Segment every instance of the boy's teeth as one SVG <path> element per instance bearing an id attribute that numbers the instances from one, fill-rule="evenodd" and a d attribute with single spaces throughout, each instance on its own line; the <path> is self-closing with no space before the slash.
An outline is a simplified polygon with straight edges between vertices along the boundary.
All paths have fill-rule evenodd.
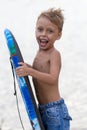
<path id="1" fill-rule="evenodd" d="M 47 43 L 49 41 L 45 40 L 40 40 L 40 42 Z"/>
<path id="2" fill-rule="evenodd" d="M 44 47 L 46 46 L 48 41 L 43 39 L 44 40 L 40 40 L 40 44 L 43 48 Z"/>

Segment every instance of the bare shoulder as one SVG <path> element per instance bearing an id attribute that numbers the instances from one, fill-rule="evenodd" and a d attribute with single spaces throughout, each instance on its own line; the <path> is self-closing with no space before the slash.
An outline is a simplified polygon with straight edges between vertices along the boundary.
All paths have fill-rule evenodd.
<path id="1" fill-rule="evenodd" d="M 54 58 L 61 60 L 61 55 L 59 51 L 55 49 L 54 49 L 51 54 L 51 57 Z"/>
<path id="2" fill-rule="evenodd" d="M 59 51 L 55 49 L 54 49 L 51 54 L 50 56 L 50 60 L 52 64 L 53 62 L 56 66 L 57 65 L 61 67 L 61 55 Z"/>

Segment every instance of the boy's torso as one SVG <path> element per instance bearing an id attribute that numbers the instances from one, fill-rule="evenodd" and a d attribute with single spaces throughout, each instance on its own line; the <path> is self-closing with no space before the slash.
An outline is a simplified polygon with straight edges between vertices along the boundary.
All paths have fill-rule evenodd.
<path id="1" fill-rule="evenodd" d="M 45 82 L 42 82 L 34 78 L 33 79 L 34 85 L 36 92 L 37 97 L 40 104 L 44 104 L 52 101 L 56 101 L 56 100 L 60 99 L 60 95 L 58 89 L 58 84 L 56 83 L 53 85 L 46 84 Z M 49 52 L 42 51 L 38 52 L 36 56 L 33 64 L 33 68 L 39 71 L 44 73 L 48 73 L 49 75 L 50 71 L 50 58 L 51 60 L 50 56 L 51 58 L 51 52 L 52 54 L 51 50 L 50 52 Z M 53 51 L 55 51 L 54 49 Z"/>

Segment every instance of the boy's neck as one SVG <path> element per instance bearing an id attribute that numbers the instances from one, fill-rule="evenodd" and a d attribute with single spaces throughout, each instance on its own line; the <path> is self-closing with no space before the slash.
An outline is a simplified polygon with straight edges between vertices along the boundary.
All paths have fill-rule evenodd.
<path id="1" fill-rule="evenodd" d="M 48 49 L 41 49 L 40 47 L 39 52 L 50 52 L 54 50 L 55 49 L 54 46 Z"/>

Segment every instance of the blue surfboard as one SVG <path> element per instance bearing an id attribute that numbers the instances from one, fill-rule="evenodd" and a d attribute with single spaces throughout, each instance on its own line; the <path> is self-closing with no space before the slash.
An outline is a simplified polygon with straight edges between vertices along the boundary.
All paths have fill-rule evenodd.
<path id="1" fill-rule="evenodd" d="M 9 51 L 11 59 L 11 62 L 15 73 L 19 88 L 20 88 L 20 90 L 25 106 L 27 113 L 28 116 L 31 123 L 31 125 L 33 129 L 34 130 L 45 130 L 42 123 L 39 111 L 37 107 L 37 106 L 34 96 L 30 82 L 28 76 L 23 77 L 19 77 L 16 75 L 16 71 L 15 71 L 18 66 L 19 68 L 19 64 L 17 63 L 22 62 L 24 62 L 21 52 L 17 43 L 13 35 L 9 29 L 5 29 L 4 33 L 6 38 L 7 44 Z"/>

